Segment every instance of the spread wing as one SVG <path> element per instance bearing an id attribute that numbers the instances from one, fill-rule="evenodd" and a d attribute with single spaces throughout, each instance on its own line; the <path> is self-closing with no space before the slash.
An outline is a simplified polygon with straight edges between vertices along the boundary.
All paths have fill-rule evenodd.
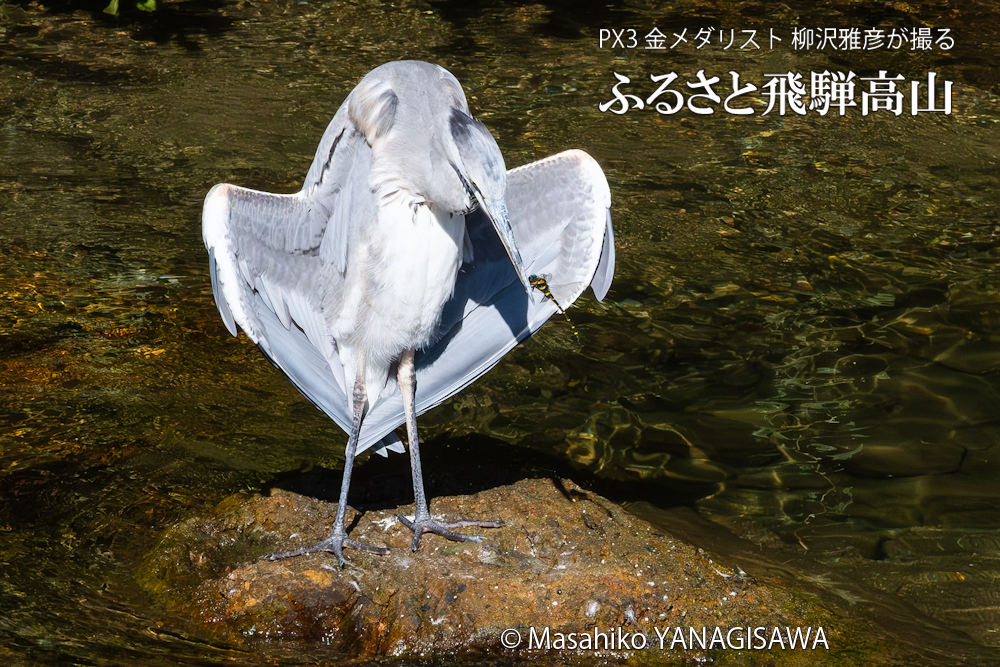
<path id="1" fill-rule="evenodd" d="M 328 127 L 301 192 L 294 195 L 274 195 L 223 184 L 213 187 L 206 199 L 202 220 L 215 298 L 227 329 L 235 336 L 238 324 L 304 395 L 349 433 L 351 422 L 343 369 L 326 319 L 338 310 L 347 249 L 358 230 L 375 216 L 375 203 L 367 186 L 371 165 L 371 148 L 346 111 L 350 97 Z M 569 151 L 508 172 L 507 207 L 516 240 L 528 273 L 543 276 L 560 306 L 568 308 L 590 284 L 601 299 L 609 288 L 614 268 L 614 242 L 609 212 L 610 194 L 603 172 L 591 157 L 581 151 Z M 438 341 L 417 355 L 417 409 L 419 414 L 441 403 L 488 371 L 515 345 L 535 332 L 558 308 L 538 290 L 525 293 L 504 248 L 485 215 L 478 210 L 465 218 L 473 259 L 461 268 L 453 297 L 444 307 Z M 403 422 L 402 401 L 393 377 L 372 405 L 359 435 L 358 452 L 373 446 L 403 451 L 392 431 Z M 392 102 L 383 92 L 372 99 L 391 106 Z"/>
<path id="2" fill-rule="evenodd" d="M 215 185 L 206 197 L 203 212 L 203 237 L 209 253 L 210 271 L 215 299 L 227 329 L 235 336 L 239 325 L 277 367 L 292 379 L 295 386 L 346 429 L 349 425 L 342 365 L 328 326 L 338 310 L 349 243 L 376 216 L 376 204 L 368 184 L 373 154 L 364 134 L 354 124 L 348 111 L 349 96 L 327 128 L 300 193 L 279 196 L 226 184 Z"/>

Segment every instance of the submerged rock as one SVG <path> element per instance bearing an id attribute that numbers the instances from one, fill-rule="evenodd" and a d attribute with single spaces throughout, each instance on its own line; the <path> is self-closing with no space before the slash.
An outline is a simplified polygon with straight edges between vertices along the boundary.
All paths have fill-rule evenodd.
<path id="1" fill-rule="evenodd" d="M 457 543 L 426 534 L 417 553 L 410 552 L 411 533 L 393 517 L 396 511 L 374 511 L 355 516 L 350 537 L 393 550 L 387 557 L 347 549 L 348 567 L 340 569 L 333 554 L 314 554 L 276 561 L 260 559 L 266 553 L 315 543 L 328 535 L 337 506 L 278 489 L 269 496 L 232 495 L 206 516 L 184 522 L 170 529 L 143 563 L 140 577 L 145 587 L 175 612 L 200 621 L 209 630 L 241 643 L 257 638 L 329 645 L 359 657 L 505 654 L 526 657 L 547 652 L 640 663 L 741 655 L 754 661 L 767 652 L 767 664 L 829 664 L 830 658 L 874 658 L 880 651 L 859 627 L 819 605 L 814 598 L 765 584 L 714 562 L 709 555 L 565 480 L 530 479 L 468 496 L 435 498 L 431 507 L 437 517 L 503 519 L 503 528 L 479 531 L 488 541 Z M 791 650 L 789 637 L 798 638 L 797 650 Z"/>

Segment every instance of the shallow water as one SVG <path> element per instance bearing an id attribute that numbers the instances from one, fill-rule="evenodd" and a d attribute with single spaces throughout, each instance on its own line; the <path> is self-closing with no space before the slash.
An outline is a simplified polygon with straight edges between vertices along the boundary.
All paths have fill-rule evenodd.
<path id="1" fill-rule="evenodd" d="M 1000 556 L 1000 284 L 998 52 L 993 9 L 981 3 L 886 3 L 865 10 L 845 1 L 809 11 L 752 3 L 683 3 L 668 9 L 540 4 L 270 2 L 165 3 L 153 14 L 102 15 L 102 3 L 0 4 L 0 254 L 0 654 L 18 663 L 154 664 L 338 660 L 319 649 L 305 657 L 273 646 L 251 655 L 209 641 L 147 600 L 132 579 L 133 566 L 164 527 L 242 489 L 262 490 L 299 470 L 339 468 L 346 436 L 299 395 L 245 340 L 227 336 L 212 300 L 199 222 L 201 200 L 213 183 L 224 181 L 271 191 L 294 192 L 338 103 L 366 71 L 390 59 L 419 58 L 443 64 L 464 83 L 473 112 L 495 132 L 510 167 L 572 147 L 585 148 L 605 167 L 612 190 L 619 268 L 608 300 L 583 299 L 570 313 L 581 342 L 557 319 L 470 389 L 420 419 L 428 449 L 460 448 L 473 434 L 496 458 L 538 458 L 543 470 L 567 467 L 620 501 L 644 501 L 662 512 L 687 507 L 786 560 L 838 591 L 838 581 L 899 600 L 885 627 L 889 641 L 918 642 L 921 626 L 932 639 L 928 661 L 985 663 L 998 645 Z M 759 100 L 752 116 L 600 112 L 619 71 L 634 80 L 624 91 L 651 95 L 650 75 L 675 71 L 687 82 L 702 68 L 727 82 L 730 69 L 760 86 L 766 73 L 831 69 L 872 76 L 882 69 L 924 82 L 928 71 L 953 82 L 953 114 L 763 115 Z M 800 52 L 789 47 L 792 26 L 865 27 L 948 27 L 957 44 L 950 51 Z M 672 32 L 709 26 L 777 32 L 786 40 L 773 50 L 682 49 L 667 53 L 598 47 L 599 28 Z M 707 547 L 734 550 L 724 537 L 705 537 Z"/>

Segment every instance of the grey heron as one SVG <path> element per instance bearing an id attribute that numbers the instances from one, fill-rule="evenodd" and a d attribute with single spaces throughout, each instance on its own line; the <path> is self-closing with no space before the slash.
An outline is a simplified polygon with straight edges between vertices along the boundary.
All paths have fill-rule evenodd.
<path id="1" fill-rule="evenodd" d="M 236 337 L 238 325 L 301 392 L 349 433 L 340 499 L 331 536 L 318 544 L 271 555 L 278 558 L 319 551 L 333 552 L 342 566 L 345 545 L 384 555 L 388 550 L 347 539 L 344 522 L 354 456 L 367 449 L 404 451 L 393 431 L 405 421 L 416 505 L 414 519 L 399 518 L 414 531 L 412 550 L 417 550 L 422 533 L 433 532 L 454 540 L 482 540 L 453 530 L 463 526 L 497 527 L 493 522 L 442 523 L 431 517 L 422 482 L 416 416 L 458 392 L 495 365 L 505 353 L 537 330 L 560 307 L 569 307 L 590 284 L 599 300 L 609 289 L 615 265 L 609 186 L 598 163 L 581 150 L 568 151 L 508 172 L 496 142 L 485 125 L 472 117 L 460 82 L 444 68 L 425 62 L 399 60 L 371 70 L 347 97 L 325 132 L 299 193 L 273 194 L 226 184 L 214 185 L 203 204 L 203 230 L 215 299 L 226 328 Z M 546 290 L 531 288 L 542 279 Z"/>

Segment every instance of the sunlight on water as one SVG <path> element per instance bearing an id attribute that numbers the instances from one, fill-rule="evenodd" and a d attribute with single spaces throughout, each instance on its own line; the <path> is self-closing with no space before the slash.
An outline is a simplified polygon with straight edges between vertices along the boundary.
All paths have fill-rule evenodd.
<path id="1" fill-rule="evenodd" d="M 211 9 L 178 1 L 151 15 L 123 14 L 120 22 L 71 4 L 0 6 L 0 244 L 0 640 L 0 653 L 31 664 L 215 664 L 272 660 L 291 663 L 344 657 L 283 652 L 250 656 L 211 641 L 153 604 L 132 580 L 133 568 L 163 529 L 238 490 L 261 490 L 283 474 L 340 467 L 345 436 L 274 371 L 246 339 L 227 336 L 212 299 L 199 223 L 202 198 L 216 181 L 290 193 L 300 184 L 324 127 L 347 92 L 373 66 L 401 57 L 438 61 L 463 81 L 473 112 L 493 130 L 511 167 L 572 147 L 585 148 L 605 167 L 612 190 L 619 270 L 607 301 L 586 297 L 569 313 L 580 337 L 559 317 L 474 386 L 421 419 L 431 449 L 473 434 L 491 444 L 481 456 L 538 458 L 540 468 L 575 475 L 618 501 L 642 501 L 662 510 L 685 506 L 782 558 L 829 566 L 839 580 L 891 593 L 940 625 L 972 665 L 1000 642 L 995 587 L 1000 571 L 1000 338 L 998 110 L 994 16 L 974 3 L 897 3 L 870 10 L 839 2 L 808 15 L 745 1 L 723 8 L 691 2 L 670 9 L 506 3 L 496 11 L 461 3 L 224 2 Z M 767 73 L 837 67 L 868 76 L 887 68 L 918 80 L 930 70 L 953 82 L 953 114 L 752 116 L 598 112 L 619 72 L 648 83 L 649 74 L 739 71 L 747 81 Z M 915 26 L 951 27 L 958 46 L 952 51 L 796 55 L 787 44 L 774 50 L 659 53 L 598 48 L 598 28 L 723 26 Z"/>

